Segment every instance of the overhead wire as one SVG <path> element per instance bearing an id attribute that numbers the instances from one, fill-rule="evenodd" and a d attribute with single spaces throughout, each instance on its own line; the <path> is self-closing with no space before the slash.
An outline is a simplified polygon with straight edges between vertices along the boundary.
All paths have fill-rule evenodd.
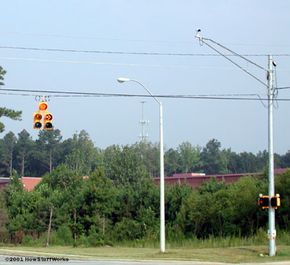
<path id="1" fill-rule="evenodd" d="M 185 53 L 163 52 L 139 52 L 125 51 L 103 50 L 92 50 L 72 49 L 50 48 L 31 47 L 17 46 L 0 45 L 0 49 L 22 50 L 33 51 L 54 52 L 80 53 L 97 54 L 107 54 L 128 55 L 140 55 L 161 56 L 212 56 L 216 57 L 217 56 L 221 56 L 220 54 L 210 53 Z M 259 54 L 255 53 L 257 54 L 244 54 L 241 56 L 254 57 L 258 56 L 264 57 L 269 55 L 267 54 Z M 278 56 L 289 57 L 290 55 L 290 54 L 285 53 L 281 53 L 283 54 L 273 54 L 273 56 Z M 225 55 L 228 56 L 236 56 L 238 55 L 230 54 Z"/>
<path id="2" fill-rule="evenodd" d="M 139 97 L 137 98 L 143 97 L 150 98 L 152 95 L 144 94 L 129 94 L 113 93 L 91 92 L 65 91 L 49 90 L 38 90 L 40 89 L 34 90 L 30 89 L 10 88 L 0 88 L 0 94 L 4 95 L 31 96 L 35 96 L 40 94 L 42 95 L 46 95 L 50 97 Z M 267 98 L 263 98 L 256 94 L 222 94 L 200 95 L 165 95 L 157 94 L 152 96 L 159 98 L 178 99 L 193 99 L 216 100 L 232 100 L 251 101 L 255 101 L 268 100 Z M 290 98 L 275 99 L 281 101 L 290 101 Z"/>

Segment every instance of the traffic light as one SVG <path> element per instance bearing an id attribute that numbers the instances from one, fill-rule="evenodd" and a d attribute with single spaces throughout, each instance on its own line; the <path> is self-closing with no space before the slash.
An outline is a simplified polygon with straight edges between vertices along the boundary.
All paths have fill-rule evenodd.
<path id="1" fill-rule="evenodd" d="M 281 206 L 281 204 L 280 195 L 278 194 L 275 195 L 277 196 L 272 197 L 270 201 L 271 201 L 271 206 L 276 209 Z"/>
<path id="2" fill-rule="evenodd" d="M 37 129 L 41 129 L 42 127 L 42 114 L 38 111 L 39 112 L 35 112 L 33 116 L 34 118 L 34 128 Z"/>
<path id="3" fill-rule="evenodd" d="M 34 113 L 34 128 L 36 129 L 53 130 L 52 119 L 53 119 L 53 115 L 49 112 L 47 111 L 48 107 L 48 103 L 44 101 L 40 101 L 38 105 L 38 111 Z"/>
<path id="4" fill-rule="evenodd" d="M 261 206 L 262 209 L 268 209 L 269 207 L 269 197 L 268 195 L 264 195 L 260 194 L 258 200 L 258 205 Z"/>
<path id="5" fill-rule="evenodd" d="M 43 129 L 46 130 L 53 130 L 52 120 L 53 118 L 52 114 L 49 112 L 45 112 L 44 115 L 44 124 Z"/>

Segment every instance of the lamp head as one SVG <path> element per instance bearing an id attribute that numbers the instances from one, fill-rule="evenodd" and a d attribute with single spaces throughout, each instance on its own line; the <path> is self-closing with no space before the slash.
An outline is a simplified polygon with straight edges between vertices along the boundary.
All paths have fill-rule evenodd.
<path id="1" fill-rule="evenodd" d="M 120 77 L 116 79 L 118 80 L 117 81 L 120 83 L 122 83 L 127 82 L 131 80 L 132 79 L 124 77 Z"/>

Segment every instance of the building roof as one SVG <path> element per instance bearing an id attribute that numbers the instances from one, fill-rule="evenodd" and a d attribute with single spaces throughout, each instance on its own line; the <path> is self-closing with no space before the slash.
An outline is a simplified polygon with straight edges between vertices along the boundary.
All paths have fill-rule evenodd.
<path id="1" fill-rule="evenodd" d="M 237 181 L 242 177 L 249 176 L 259 176 L 263 175 L 262 171 L 257 173 L 246 173 L 226 174 L 222 174 L 208 175 L 196 173 L 181 173 L 175 174 L 172 176 L 166 176 L 164 179 L 166 184 L 171 184 L 171 185 L 184 183 L 188 184 L 194 188 L 196 188 L 203 184 L 204 182 L 208 181 L 213 178 L 214 178 L 220 181 L 222 180 L 226 183 L 231 183 Z M 285 172 L 290 169 L 286 168 L 278 168 L 274 170 L 274 174 L 277 175 L 285 173 Z M 155 183 L 159 184 L 161 178 L 157 177 L 155 178 L 154 179 Z"/>
<path id="2" fill-rule="evenodd" d="M 30 191 L 32 191 L 35 187 L 42 179 L 43 178 L 37 177 L 23 177 L 22 176 L 21 181 L 25 190 Z"/>

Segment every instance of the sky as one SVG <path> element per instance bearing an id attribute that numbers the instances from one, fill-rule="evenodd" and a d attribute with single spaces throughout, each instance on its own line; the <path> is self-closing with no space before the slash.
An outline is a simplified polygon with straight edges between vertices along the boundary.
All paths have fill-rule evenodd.
<path id="1" fill-rule="evenodd" d="M 3 89 L 12 89 L 86 92 L 112 94 L 147 94 L 143 87 L 134 82 L 128 82 L 121 84 L 116 81 L 118 77 L 126 77 L 136 80 L 142 84 L 154 95 L 233 95 L 256 94 L 263 98 L 267 98 L 267 88 L 221 56 L 212 56 L 215 52 L 205 45 L 201 45 L 195 37 L 195 31 L 201 28 L 202 36 L 211 39 L 248 58 L 264 68 L 268 68 L 268 54 L 272 54 L 277 65 L 275 79 L 278 87 L 290 86 L 290 36 L 289 32 L 290 18 L 290 1 L 226 0 L 213 1 L 171 0 L 105 0 L 52 0 L 48 1 L 28 0 L 1 0 L 0 33 L 0 64 L 7 72 Z M 55 128 L 60 129 L 64 140 L 83 130 L 87 131 L 96 146 L 103 148 L 115 144 L 123 145 L 132 144 L 140 140 L 142 111 L 143 104 L 143 119 L 150 121 L 144 129 L 148 135 L 148 140 L 155 143 L 159 142 L 159 107 L 152 97 L 60 97 L 50 93 L 19 93 L 3 91 L 1 95 L 1 106 L 22 111 L 22 121 L 17 121 L 1 118 L 7 127 L 2 136 L 12 130 L 16 135 L 25 128 L 35 140 L 39 132 L 33 128 L 33 114 L 38 108 L 37 96 L 49 96 L 49 110 L 54 116 L 53 123 Z M 166 98 L 159 98 L 164 107 L 164 143 L 166 149 L 173 148 L 186 141 L 202 147 L 211 139 L 218 139 L 224 148 L 230 148 L 236 152 L 256 152 L 268 149 L 268 128 L 267 109 L 259 100 L 217 100 Z M 281 154 L 286 153 L 290 148 L 290 101 L 280 101 L 275 103 L 274 116 L 274 152 Z M 266 83 L 266 72 L 253 65 L 234 56 L 230 57 L 246 70 Z M 290 98 L 290 90 L 279 90 L 278 99 Z M 63 51 L 47 51 L 47 49 L 57 49 Z M 224 50 L 220 50 L 224 55 L 229 53 Z M 10 47 L 20 47 L 25 49 L 14 49 Z"/>

